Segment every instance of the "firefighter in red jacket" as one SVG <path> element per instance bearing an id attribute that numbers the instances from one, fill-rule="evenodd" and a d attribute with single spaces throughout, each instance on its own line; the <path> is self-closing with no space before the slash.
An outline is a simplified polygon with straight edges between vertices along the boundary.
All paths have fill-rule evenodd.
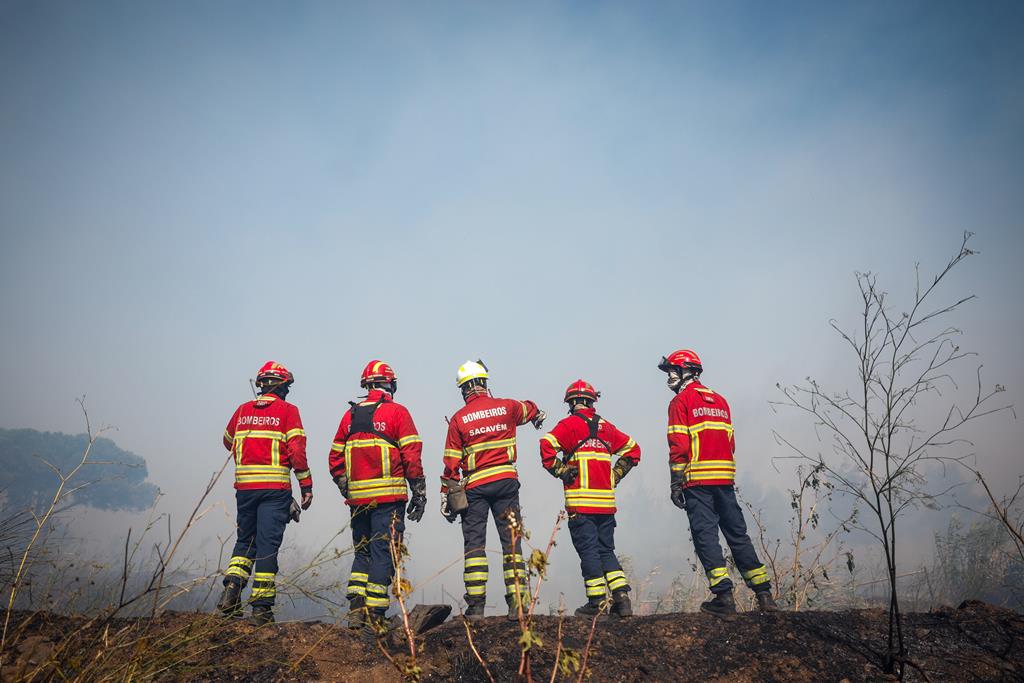
<path id="1" fill-rule="evenodd" d="M 351 511 L 354 558 L 347 590 L 350 605 L 349 626 L 355 628 L 382 624 L 390 602 L 388 588 L 395 574 L 391 548 L 392 532 L 399 543 L 405 527 L 405 515 L 417 523 L 422 518 L 426 503 L 426 487 L 421 460 L 422 442 L 409 411 L 393 399 L 397 386 L 397 378 L 391 366 L 381 360 L 372 360 L 363 369 L 360 384 L 368 393 L 360 402 L 350 402 L 351 407 L 342 417 L 329 456 L 330 472 Z M 413 496 L 406 510 L 407 482 Z"/>
<path id="2" fill-rule="evenodd" d="M 223 438 L 224 445 L 234 455 L 237 516 L 237 541 L 224 579 L 224 589 L 217 608 L 227 616 L 239 616 L 241 612 L 241 593 L 252 574 L 253 584 L 251 599 L 253 622 L 259 624 L 272 622 L 276 591 L 277 556 L 291 512 L 292 501 L 290 473 L 294 469 L 302 494 L 301 509 L 307 509 L 313 501 L 312 480 L 306 457 L 306 437 L 297 407 L 285 400 L 295 377 L 286 367 L 269 360 L 257 373 L 256 383 L 261 395 L 237 408 L 228 423 Z"/>
<path id="3" fill-rule="evenodd" d="M 696 552 L 708 579 L 713 598 L 701 604 L 701 610 L 715 614 L 735 613 L 732 583 L 719 541 L 719 528 L 725 537 L 737 566 L 746 583 L 755 593 L 761 611 L 775 611 L 776 606 L 771 594 L 770 577 L 758 557 L 747 533 L 743 514 L 735 495 L 735 441 L 730 408 L 724 397 L 700 383 L 702 364 L 696 353 L 690 350 L 678 350 L 663 358 L 657 367 L 668 374 L 667 385 L 676 395 L 669 404 L 668 437 L 671 478 L 670 493 L 673 504 L 686 511 Z"/>
<path id="4" fill-rule="evenodd" d="M 481 361 L 468 361 L 458 368 L 456 381 L 466 403 L 450 418 L 444 453 L 444 473 L 442 479 L 464 488 L 469 506 L 461 515 L 464 540 L 464 576 L 467 608 L 465 614 L 469 618 L 481 618 L 484 612 L 488 565 L 485 549 L 488 512 L 493 515 L 502 547 L 505 589 L 510 618 L 515 618 L 519 605 L 526 602 L 526 570 L 519 537 L 513 546 L 510 524 L 510 513 L 520 520 L 519 483 L 516 468 L 516 427 L 530 422 L 539 430 L 545 415 L 533 402 L 492 397 L 487 387 L 488 371 Z M 442 491 L 441 513 L 452 523 L 458 516 L 447 507 L 447 483 Z"/>
<path id="5" fill-rule="evenodd" d="M 614 489 L 633 467 L 639 463 L 640 449 L 634 440 L 596 413 L 594 405 L 600 395 L 591 384 L 580 379 L 568 386 L 563 400 L 569 405 L 570 416 L 563 419 L 539 441 L 543 468 L 563 482 L 571 539 L 579 556 L 588 602 L 576 610 L 576 615 L 591 617 L 600 613 L 609 591 L 612 597 L 611 613 L 621 617 L 632 616 L 628 582 L 614 551 L 614 537 L 616 504 Z"/>

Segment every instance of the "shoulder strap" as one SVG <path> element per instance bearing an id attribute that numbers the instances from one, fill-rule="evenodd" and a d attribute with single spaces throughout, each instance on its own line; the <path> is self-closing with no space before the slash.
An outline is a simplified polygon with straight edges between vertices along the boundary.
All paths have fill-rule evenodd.
<path id="1" fill-rule="evenodd" d="M 580 447 L 586 442 L 591 439 L 596 439 L 603 444 L 610 454 L 614 452 L 609 443 L 597 436 L 601 418 L 596 412 L 593 418 L 589 419 L 582 415 L 577 414 L 576 416 L 583 420 L 588 428 L 588 435 L 581 440 L 571 449 L 565 451 L 563 461 L 567 462 L 573 458 Z"/>
<path id="2" fill-rule="evenodd" d="M 375 429 L 373 420 L 376 410 L 380 406 L 384 399 L 382 398 L 372 405 L 361 405 L 355 402 L 350 402 L 351 423 L 350 424 L 349 435 L 360 433 L 372 434 L 377 437 L 384 440 L 395 448 L 399 448 L 398 442 L 389 436 Z"/>

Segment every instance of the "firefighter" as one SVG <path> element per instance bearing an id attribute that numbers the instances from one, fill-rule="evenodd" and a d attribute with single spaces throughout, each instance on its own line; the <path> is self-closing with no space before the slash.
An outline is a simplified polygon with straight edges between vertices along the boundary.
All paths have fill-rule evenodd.
<path id="1" fill-rule="evenodd" d="M 521 521 L 518 491 L 520 487 L 516 467 L 516 427 L 531 422 L 537 430 L 541 428 L 545 415 L 534 402 L 492 397 L 488 389 L 488 370 L 481 361 L 468 361 L 458 368 L 456 381 L 466 403 L 450 418 L 444 453 L 444 472 L 442 480 L 465 489 L 468 507 L 463 513 L 451 511 L 448 505 L 449 484 L 443 484 L 441 512 L 452 523 L 461 513 L 464 542 L 464 569 L 466 618 L 480 619 L 484 612 L 488 565 L 485 549 L 488 511 L 494 518 L 503 552 L 503 573 L 509 619 L 516 618 L 519 606 L 526 604 L 526 569 L 519 536 L 513 545 L 512 520 Z"/>
<path id="2" fill-rule="evenodd" d="M 614 537 L 616 504 L 614 489 L 640 460 L 640 449 L 634 440 L 596 413 L 594 405 L 600 395 L 591 384 L 579 378 L 567 388 L 564 398 L 569 407 L 569 417 L 564 418 L 539 441 L 543 468 L 563 482 L 570 535 L 580 560 L 587 602 L 575 611 L 575 615 L 590 617 L 600 614 L 609 593 L 612 597 L 611 613 L 620 617 L 632 616 L 628 582 L 614 551 Z"/>
<path id="3" fill-rule="evenodd" d="M 657 367 L 668 375 L 667 385 L 676 395 L 668 406 L 668 438 L 671 479 L 670 494 L 673 504 L 686 511 L 696 552 L 706 574 L 713 597 L 701 604 L 701 611 L 721 615 L 735 612 L 733 588 L 719 540 L 719 528 L 725 537 L 737 566 L 746 583 L 755 593 L 759 610 L 772 611 L 777 609 L 771 594 L 770 578 L 766 569 L 759 560 L 748 535 L 742 511 L 737 502 L 734 485 L 736 467 L 734 459 L 735 441 L 730 409 L 724 397 L 700 383 L 702 364 L 696 353 L 690 350 L 678 350 L 663 358 Z"/>
<path id="4" fill-rule="evenodd" d="M 422 442 L 409 411 L 393 399 L 397 386 L 397 377 L 390 365 L 380 360 L 371 360 L 362 371 L 360 386 L 368 392 L 359 402 L 352 402 L 342 418 L 330 451 L 329 460 L 330 473 L 350 509 L 354 556 L 347 589 L 349 627 L 381 626 L 390 603 L 389 587 L 394 575 L 391 542 L 400 543 L 407 514 L 411 521 L 419 522 L 423 515 L 426 503 L 426 487 L 421 460 Z M 406 481 L 412 494 L 411 501 L 407 495 Z"/>
<path id="5" fill-rule="evenodd" d="M 306 457 L 306 437 L 297 407 L 285 400 L 295 377 L 284 365 L 269 360 L 260 368 L 255 380 L 260 396 L 238 407 L 228 422 L 223 438 L 224 445 L 234 455 L 237 516 L 237 541 L 224 579 L 224 589 L 217 608 L 226 616 L 241 616 L 241 593 L 252 574 L 253 584 L 251 598 L 253 623 L 260 625 L 272 622 L 276 591 L 277 556 L 289 518 L 297 518 L 297 511 L 293 517 L 290 471 L 294 469 L 301 491 L 301 508 L 307 510 L 313 501 L 312 480 Z"/>

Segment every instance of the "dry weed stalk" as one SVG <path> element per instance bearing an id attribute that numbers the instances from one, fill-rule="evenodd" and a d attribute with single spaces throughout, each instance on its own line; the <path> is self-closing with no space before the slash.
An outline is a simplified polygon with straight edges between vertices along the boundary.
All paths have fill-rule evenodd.
<path id="1" fill-rule="evenodd" d="M 489 683 L 495 683 L 495 680 L 481 654 L 477 648 L 473 640 L 472 631 L 470 627 L 469 620 L 463 616 L 463 623 L 466 633 L 469 646 L 472 652 L 486 674 Z"/>
<path id="2" fill-rule="evenodd" d="M 66 475 L 47 461 L 42 460 L 55 474 L 59 480 L 59 484 L 45 511 L 40 517 L 34 510 L 29 510 L 36 527 L 21 554 L 20 561 L 11 581 L 2 630 L 0 634 L 0 671 L 3 668 L 7 654 L 8 635 L 10 620 L 18 594 L 25 578 L 25 570 L 37 542 L 60 504 L 80 488 L 68 488 L 68 483 L 87 463 L 92 449 L 96 441 L 105 430 L 93 434 L 87 409 L 83 397 L 76 400 L 82 411 L 86 424 L 87 443 L 80 460 Z"/>
<path id="3" fill-rule="evenodd" d="M 597 623 L 600 617 L 606 613 L 610 605 L 611 599 L 607 594 L 598 612 L 592 619 L 591 626 L 586 645 L 582 654 L 582 659 L 577 680 L 577 683 L 582 683 L 587 671 L 587 665 L 596 629 Z"/>
<path id="4" fill-rule="evenodd" d="M 516 594 L 517 616 L 521 634 L 519 642 L 521 647 L 520 663 L 516 674 L 519 679 L 525 678 L 528 683 L 532 683 L 532 673 L 530 663 L 530 652 L 533 646 L 542 646 L 543 642 L 531 629 L 535 608 L 539 598 L 541 585 L 546 577 L 550 555 L 556 543 L 556 537 L 561 525 L 566 518 L 566 512 L 562 509 L 557 517 L 546 547 L 543 552 L 531 547 L 532 551 L 528 565 L 530 573 L 537 576 L 536 584 L 532 589 L 528 610 L 524 612 L 524 607 L 521 600 L 522 590 L 518 570 L 513 574 Z M 512 538 L 512 549 L 516 548 L 522 539 L 528 540 L 529 535 L 523 526 L 522 521 L 516 510 L 509 510 L 507 514 Z M 530 591 L 530 584 L 527 580 L 526 588 Z"/>
<path id="5" fill-rule="evenodd" d="M 409 553 L 397 529 L 397 516 L 393 516 L 390 525 L 389 550 L 394 568 L 393 591 L 397 599 L 399 606 L 404 633 L 407 641 L 409 652 L 409 660 L 400 671 L 407 680 L 418 682 L 422 675 L 422 670 L 417 661 L 417 651 L 415 637 L 409 623 L 409 612 L 406 605 L 406 596 L 412 592 L 412 584 L 404 577 L 404 562 Z"/>

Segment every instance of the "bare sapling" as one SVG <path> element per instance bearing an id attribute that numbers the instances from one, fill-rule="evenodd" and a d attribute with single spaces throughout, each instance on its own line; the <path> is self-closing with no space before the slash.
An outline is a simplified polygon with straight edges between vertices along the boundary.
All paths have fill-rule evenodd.
<path id="1" fill-rule="evenodd" d="M 809 376 L 804 384 L 778 387 L 784 398 L 772 404 L 800 411 L 812 420 L 817 440 L 826 444 L 825 448 L 806 448 L 775 432 L 776 439 L 794 452 L 791 457 L 815 467 L 841 492 L 854 498 L 868 519 L 856 518 L 854 526 L 870 535 L 881 546 L 889 584 L 887 648 L 882 664 L 885 672 L 902 677 L 908 664 L 897 582 L 900 520 L 906 511 L 919 505 L 936 506 L 936 500 L 953 487 L 938 490 L 929 484 L 929 474 L 947 464 L 968 457 L 957 450 L 969 445 L 959 434 L 965 425 L 1008 408 L 992 404 L 1001 387 L 984 388 L 979 365 L 976 370 L 976 389 L 964 395 L 953 375 L 975 355 L 961 349 L 957 341 L 962 332 L 947 322 L 973 295 L 937 300 L 951 272 L 975 252 L 968 245 L 972 234 L 966 232 L 956 253 L 936 275 L 923 281 L 917 268 L 914 294 L 901 313 L 871 273 L 856 273 L 860 297 L 856 327 L 846 329 L 834 320 L 829 324 L 843 341 L 857 376 L 853 389 L 830 390 Z"/>

